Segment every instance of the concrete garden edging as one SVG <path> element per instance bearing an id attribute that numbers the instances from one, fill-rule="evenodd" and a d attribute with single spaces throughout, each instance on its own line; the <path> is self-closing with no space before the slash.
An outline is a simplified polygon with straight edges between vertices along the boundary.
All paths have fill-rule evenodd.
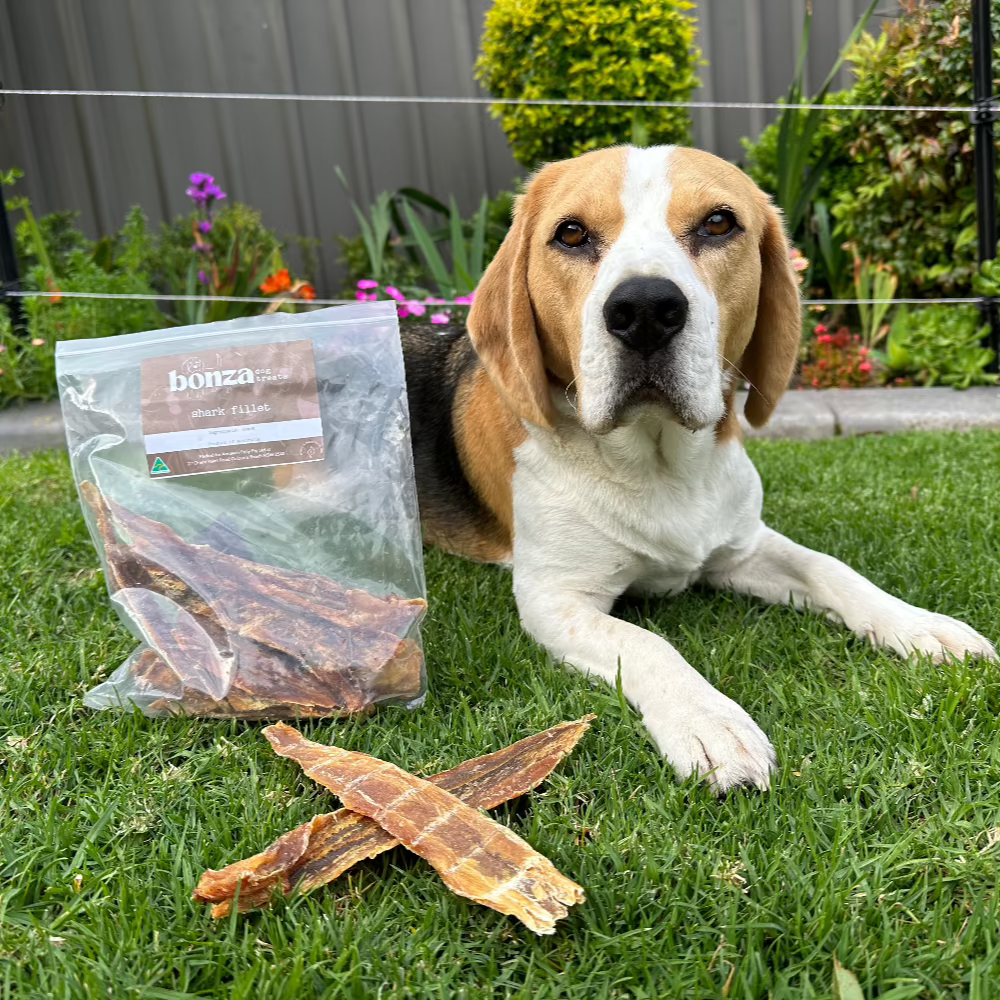
<path id="1" fill-rule="evenodd" d="M 790 391 L 782 398 L 770 422 L 757 431 L 743 424 L 748 437 L 809 440 L 877 433 L 896 433 L 915 430 L 939 430 L 1000 429 L 1000 387 L 984 387 L 958 391 L 944 387 L 928 388 L 875 388 Z M 64 430 L 58 401 L 0 410 L 0 455 L 65 447 Z M 740 393 L 739 409 L 742 414 L 744 393 Z"/>

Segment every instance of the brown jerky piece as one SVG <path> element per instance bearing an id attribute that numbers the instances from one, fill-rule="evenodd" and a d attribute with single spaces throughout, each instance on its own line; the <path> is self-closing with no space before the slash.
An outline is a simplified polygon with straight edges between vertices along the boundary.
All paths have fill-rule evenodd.
<path id="1" fill-rule="evenodd" d="M 360 861 L 374 857 L 400 843 L 371 819 L 345 808 L 321 815 L 282 836 L 262 852 L 218 871 L 209 870 L 202 876 L 192 896 L 197 902 L 214 903 L 211 913 L 216 919 L 230 914 L 234 897 L 239 890 L 238 908 L 241 913 L 267 904 L 276 889 L 286 896 L 294 892 L 306 892 L 329 883 Z M 565 722 L 524 739 L 497 752 L 466 761 L 456 767 L 427 779 L 475 808 L 490 809 L 530 791 L 547 778 L 561 760 L 572 751 L 594 717 L 590 715 L 574 722 Z"/>
<path id="2" fill-rule="evenodd" d="M 164 693 L 164 697 L 150 704 L 147 710 L 152 715 L 190 715 L 209 718 L 237 718 L 272 721 L 283 718 L 329 718 L 366 711 L 369 705 L 350 710 L 332 702 L 329 685 L 311 689 L 302 684 L 302 670 L 282 654 L 247 643 L 240 653 L 239 669 L 225 698 L 216 700 L 193 688 L 183 686 L 159 655 L 150 649 L 132 665 L 133 676 L 145 686 Z M 418 695 L 421 681 L 422 654 L 416 641 L 406 639 L 398 642 L 393 659 L 385 664 L 379 678 L 392 677 L 392 684 L 383 696 L 400 697 L 407 693 Z M 236 643 L 238 648 L 246 641 L 240 640 Z M 293 694 L 300 700 L 291 701 Z M 167 673 L 173 682 L 165 680 Z"/>
<path id="3" fill-rule="evenodd" d="M 185 623 L 192 638 L 198 628 L 211 638 L 220 653 L 217 658 L 199 641 L 188 641 L 183 648 L 202 651 L 184 670 L 162 615 L 142 613 L 148 602 L 131 612 L 146 636 L 160 636 L 163 641 L 149 640 L 160 660 L 140 659 L 133 668 L 139 681 L 146 679 L 140 671 L 162 673 L 163 662 L 176 670 L 182 685 L 181 699 L 166 698 L 150 707 L 150 711 L 229 717 L 275 718 L 343 715 L 362 711 L 374 701 L 387 697 L 414 698 L 420 691 L 422 659 L 418 644 L 402 637 L 427 607 L 425 601 L 375 597 L 362 590 L 347 590 L 319 575 L 281 569 L 221 553 L 207 546 L 186 543 L 166 525 L 144 517 L 103 497 L 92 483 L 82 483 L 81 494 L 94 511 L 105 552 L 112 591 L 141 587 L 169 598 L 195 619 Z M 225 699 L 210 697 L 229 688 L 227 677 L 205 680 L 231 657 L 235 657 L 235 674 Z M 118 543 L 116 528 L 127 536 L 128 544 Z"/>
<path id="4" fill-rule="evenodd" d="M 505 914 L 513 915 L 538 934 L 554 934 L 555 922 L 566 915 L 568 906 L 584 901 L 583 889 L 558 871 L 553 864 L 505 826 L 496 823 L 449 792 L 394 765 L 370 756 L 308 741 L 292 727 L 279 723 L 263 730 L 277 754 L 296 760 L 308 775 L 338 795 L 346 807 L 372 818 L 406 847 L 433 865 L 451 891 Z"/>

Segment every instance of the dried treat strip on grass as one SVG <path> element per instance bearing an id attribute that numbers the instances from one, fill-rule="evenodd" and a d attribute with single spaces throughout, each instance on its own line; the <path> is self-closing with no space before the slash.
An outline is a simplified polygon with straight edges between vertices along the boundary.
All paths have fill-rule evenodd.
<path id="1" fill-rule="evenodd" d="M 370 802 L 378 788 L 393 787 L 379 808 L 380 816 L 397 829 L 407 826 L 408 837 L 397 837 L 371 820 L 347 809 L 317 817 L 287 834 L 255 857 L 203 875 L 193 895 L 196 900 L 214 903 L 212 916 L 221 917 L 230 913 L 238 889 L 240 911 L 266 904 L 276 888 L 285 893 L 308 890 L 333 880 L 353 865 L 402 842 L 436 866 L 453 891 L 520 918 L 537 933 L 553 933 L 555 920 L 567 913 L 565 905 L 583 901 L 583 891 L 507 829 L 480 815 L 474 808 L 492 808 L 537 786 L 574 747 L 594 716 L 563 723 L 489 755 L 470 760 L 425 782 L 374 758 L 312 743 L 286 725 L 265 730 L 276 751 L 301 762 L 307 773 L 332 789 L 331 778 L 340 788 L 353 783 L 353 792 Z M 422 794 L 425 785 L 444 798 L 430 805 Z M 431 813 L 424 829 L 414 832 L 414 820 Z M 447 841 L 454 834 L 464 835 L 464 847 Z M 462 810 L 472 814 L 474 827 L 465 826 Z M 469 831 L 481 840 L 469 842 Z"/>
<path id="2" fill-rule="evenodd" d="M 238 910 L 244 912 L 267 904 L 276 890 L 285 895 L 313 890 L 334 880 L 356 864 L 399 845 L 399 841 L 371 819 L 345 808 L 336 812 L 320 815 L 282 836 L 262 852 L 218 871 L 205 871 L 192 896 L 196 901 L 213 904 L 212 917 L 220 918 L 230 914 L 238 890 Z M 590 715 L 577 721 L 564 722 L 491 754 L 472 759 L 427 779 L 477 809 L 492 809 L 537 787 L 574 748 L 594 717 Z"/>

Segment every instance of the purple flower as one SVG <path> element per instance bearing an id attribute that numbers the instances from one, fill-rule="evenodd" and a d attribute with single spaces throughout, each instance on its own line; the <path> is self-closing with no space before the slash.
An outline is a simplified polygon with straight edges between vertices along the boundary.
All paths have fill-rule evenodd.
<path id="1" fill-rule="evenodd" d="M 411 315 L 418 316 L 423 316 L 426 312 L 426 306 L 418 301 L 407 301 L 406 307 Z"/>
<path id="2" fill-rule="evenodd" d="M 214 177 L 208 173 L 200 172 L 195 172 L 190 175 L 189 180 L 190 184 L 195 187 L 202 188 L 210 184 L 214 184 Z"/>
<path id="3" fill-rule="evenodd" d="M 430 316 L 430 323 L 438 325 L 450 323 L 450 316 L 446 313 L 435 313 Z"/>
<path id="4" fill-rule="evenodd" d="M 199 282 L 205 285 L 209 285 L 209 280 L 208 276 L 204 270 L 199 270 L 198 274 L 198 278 Z"/>
<path id="5" fill-rule="evenodd" d="M 198 223 L 198 228 L 202 234 L 209 234 L 212 230 L 212 222 L 209 220 L 204 220 Z"/>
<path id="6" fill-rule="evenodd" d="M 378 287 L 378 282 L 371 279 L 362 279 L 357 282 L 357 288 L 363 290 L 370 290 Z"/>
<path id="7" fill-rule="evenodd" d="M 211 183 L 204 188 L 205 197 L 210 201 L 226 199 L 227 195 L 217 184 Z"/>
<path id="8" fill-rule="evenodd" d="M 203 204 L 207 202 L 208 196 L 203 189 L 195 187 L 190 187 L 186 190 L 186 194 L 197 204 Z"/>
<path id="9" fill-rule="evenodd" d="M 398 288 L 391 286 L 386 286 L 385 291 L 388 296 L 398 302 L 404 302 L 405 298 Z"/>

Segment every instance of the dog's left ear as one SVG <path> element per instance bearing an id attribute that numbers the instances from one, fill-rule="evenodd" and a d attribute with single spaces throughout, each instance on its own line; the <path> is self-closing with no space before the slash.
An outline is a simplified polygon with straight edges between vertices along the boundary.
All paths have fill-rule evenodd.
<path id="1" fill-rule="evenodd" d="M 739 363 L 739 371 L 751 386 L 744 412 L 749 423 L 755 427 L 763 426 L 772 415 L 794 369 L 801 337 L 801 308 L 798 284 L 789 257 L 790 246 L 784 231 L 781 215 L 770 203 L 766 207 L 767 220 L 760 246 L 761 274 L 757 314 L 754 331 Z"/>
<path id="2" fill-rule="evenodd" d="M 531 229 L 531 215 L 525 194 L 517 201 L 511 228 L 478 285 L 467 323 L 470 338 L 489 377 L 510 409 L 520 418 L 546 428 L 554 427 L 556 419 L 528 288 L 527 272 Z"/>

